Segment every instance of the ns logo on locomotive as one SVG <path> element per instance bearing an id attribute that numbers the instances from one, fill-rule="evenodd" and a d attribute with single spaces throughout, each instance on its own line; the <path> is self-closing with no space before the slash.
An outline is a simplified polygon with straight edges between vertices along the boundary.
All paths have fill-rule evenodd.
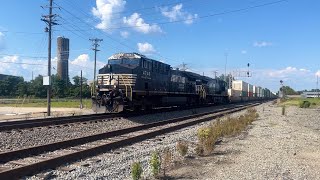
<path id="1" fill-rule="evenodd" d="M 115 113 L 127 110 L 131 111 L 138 110 L 147 110 L 157 107 L 174 106 L 193 105 L 211 103 L 227 103 L 230 101 L 225 81 L 204 76 L 194 73 L 177 69 L 173 69 L 170 65 L 148 58 L 146 56 L 136 53 L 118 53 L 111 56 L 108 60 L 108 64 L 99 70 L 97 77 L 97 85 L 95 94 L 92 98 L 93 104 L 93 110 L 96 112 L 111 112 Z"/>

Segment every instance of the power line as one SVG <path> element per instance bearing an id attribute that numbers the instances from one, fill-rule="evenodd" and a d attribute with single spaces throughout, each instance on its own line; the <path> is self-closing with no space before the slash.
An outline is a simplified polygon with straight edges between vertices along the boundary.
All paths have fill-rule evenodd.
<path id="1" fill-rule="evenodd" d="M 23 62 L 19 63 L 21 62 L 16 62 L 4 61 L 0 61 L 0 63 L 12 64 L 16 64 L 29 65 L 44 66 L 49 66 L 45 64 L 41 64 L 29 63 L 21 63 Z"/>

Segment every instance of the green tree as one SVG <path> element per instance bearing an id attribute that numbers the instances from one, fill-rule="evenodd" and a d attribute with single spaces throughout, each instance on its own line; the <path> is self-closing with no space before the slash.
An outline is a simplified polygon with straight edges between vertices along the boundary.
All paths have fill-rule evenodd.
<path id="1" fill-rule="evenodd" d="M 73 89 L 72 88 L 73 92 L 73 96 L 76 97 L 80 97 L 80 76 L 75 76 L 72 78 L 74 82 Z M 88 85 L 87 84 L 87 78 L 84 78 L 83 76 L 82 81 L 82 96 L 85 97 L 90 97 L 90 89 Z"/>
<path id="2" fill-rule="evenodd" d="M 289 86 L 283 86 L 283 88 L 285 95 L 297 95 L 300 93 L 298 93 L 293 89 Z"/>
<path id="3" fill-rule="evenodd" d="M 38 75 L 35 79 L 30 82 L 29 86 L 30 94 L 36 96 L 34 97 L 43 98 L 47 97 L 47 87 L 45 86 L 43 86 L 43 77 L 42 75 Z"/>
<path id="4" fill-rule="evenodd" d="M 25 80 L 21 77 L 9 76 L 2 80 L 0 82 L 0 96 L 17 96 L 18 94 L 17 92 L 19 84 L 23 83 L 24 81 Z"/>

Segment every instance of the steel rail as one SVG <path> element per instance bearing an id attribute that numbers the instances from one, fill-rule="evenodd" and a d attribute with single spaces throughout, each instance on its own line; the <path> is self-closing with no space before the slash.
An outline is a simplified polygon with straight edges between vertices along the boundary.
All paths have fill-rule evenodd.
<path id="1" fill-rule="evenodd" d="M 67 162 L 73 162 L 80 159 L 85 158 L 99 154 L 103 153 L 110 150 L 125 146 L 154 137 L 158 135 L 163 134 L 170 132 L 189 126 L 214 119 L 215 118 L 223 116 L 226 114 L 237 112 L 257 105 L 261 103 L 256 103 L 254 104 L 244 105 L 240 105 L 240 107 L 224 108 L 210 112 L 176 118 L 158 122 L 154 123 L 146 124 L 133 127 L 100 134 L 66 141 L 42 146 L 43 147 L 36 147 L 19 150 L 11 152 L 2 153 L 0 156 L 1 160 L 9 161 L 16 158 L 13 157 L 21 157 L 30 155 L 39 154 L 42 152 L 54 150 L 64 148 L 95 141 L 135 132 L 141 131 L 155 127 L 160 127 L 168 124 L 179 123 L 181 124 L 171 126 L 156 130 L 129 137 L 124 139 L 112 142 L 101 145 L 72 153 L 66 154 L 56 157 L 20 167 L 0 172 L 0 179 L 13 178 L 17 178 L 33 174 L 45 169 L 54 168 L 61 165 L 65 164 Z M 208 117 L 200 117 L 207 115 L 212 114 L 216 113 L 215 115 Z M 199 118 L 199 119 L 183 122 L 189 119 L 189 120 L 194 118 Z"/>
<path id="2" fill-rule="evenodd" d="M 35 119 L 25 120 L 20 120 L 10 121 L 0 122 L 0 131 L 8 131 L 16 129 L 22 129 L 39 127 L 46 126 L 63 125 L 61 124 L 79 123 L 89 121 L 95 121 L 99 120 L 116 118 L 125 117 L 130 117 L 143 115 L 156 113 L 167 112 L 175 111 L 184 109 L 185 110 L 196 108 L 212 106 L 212 105 L 201 106 L 197 105 L 198 106 L 190 106 L 186 108 L 179 107 L 175 107 L 158 109 L 154 109 L 150 111 L 142 111 L 132 112 L 130 111 L 125 113 L 105 114 L 91 114 L 87 115 L 69 116 L 60 117 L 46 118 Z"/>

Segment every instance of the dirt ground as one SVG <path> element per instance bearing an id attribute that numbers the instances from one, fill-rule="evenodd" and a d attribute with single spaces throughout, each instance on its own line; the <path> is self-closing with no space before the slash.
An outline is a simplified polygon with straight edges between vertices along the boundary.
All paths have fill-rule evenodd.
<path id="1" fill-rule="evenodd" d="M 320 179 L 320 109 L 303 109 L 295 107 L 287 107 L 285 116 L 281 115 L 281 107 L 269 104 L 259 112 L 260 116 L 247 131 L 236 137 L 226 138 L 221 143 L 216 146 L 213 154 L 205 157 L 194 156 L 193 158 L 187 158 L 168 173 L 168 179 Z"/>
<path id="2" fill-rule="evenodd" d="M 42 118 L 47 118 L 46 111 L 47 113 L 47 108 L 35 107 L 0 107 L 0 121 L 15 120 L 21 119 Z M 69 108 L 51 108 L 52 116 L 50 117 L 70 116 L 75 115 L 90 114 L 94 112 L 90 109 Z"/>

